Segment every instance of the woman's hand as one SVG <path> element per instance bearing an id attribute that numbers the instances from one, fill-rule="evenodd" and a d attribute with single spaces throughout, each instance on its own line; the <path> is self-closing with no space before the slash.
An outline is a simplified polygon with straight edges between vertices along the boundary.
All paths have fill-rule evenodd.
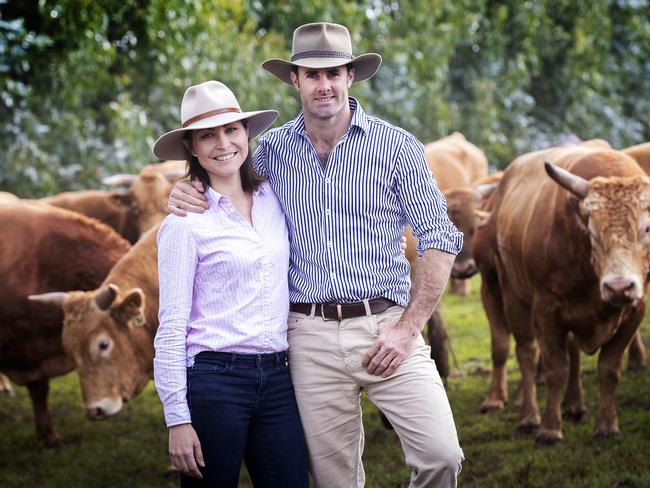
<path id="1" fill-rule="evenodd" d="M 197 435 L 191 424 L 180 424 L 169 428 L 169 451 L 173 465 L 185 474 L 201 480 L 203 477 L 198 467 L 205 467 L 203 456 L 199 440 Z"/>

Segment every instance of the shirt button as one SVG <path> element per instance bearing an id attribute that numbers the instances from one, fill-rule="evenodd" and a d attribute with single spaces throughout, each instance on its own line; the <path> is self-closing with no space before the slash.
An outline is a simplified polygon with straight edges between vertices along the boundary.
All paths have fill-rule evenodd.
<path id="1" fill-rule="evenodd" d="M 332 248 L 333 244 L 332 241 L 328 241 L 328 247 Z"/>
<path id="2" fill-rule="evenodd" d="M 334 279 L 335 277 L 335 273 L 331 273 L 331 278 Z"/>
<path id="3" fill-rule="evenodd" d="M 331 213 L 330 209 L 326 209 L 325 214 L 327 215 L 325 216 L 330 216 L 331 214 Z"/>
<path id="4" fill-rule="evenodd" d="M 325 181 L 328 185 L 331 181 L 331 180 L 330 178 L 326 178 Z"/>

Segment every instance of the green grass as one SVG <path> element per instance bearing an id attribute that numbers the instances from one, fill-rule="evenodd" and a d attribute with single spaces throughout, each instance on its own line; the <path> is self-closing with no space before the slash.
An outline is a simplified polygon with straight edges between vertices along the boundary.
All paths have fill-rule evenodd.
<path id="1" fill-rule="evenodd" d="M 565 441 L 556 447 L 535 448 L 531 437 L 515 435 L 517 416 L 512 406 L 494 414 L 479 414 L 479 406 L 488 387 L 490 364 L 489 330 L 477 293 L 479 281 L 474 279 L 472 294 L 466 298 L 444 296 L 443 312 L 457 362 L 452 362 L 452 374 L 447 389 L 466 458 L 459 481 L 464 487 L 650 487 L 650 372 L 624 373 L 616 395 L 622 434 L 620 439 L 598 440 L 593 437 L 594 415 L 598 394 L 594 357 L 583 357 L 583 376 L 588 413 L 581 424 L 564 424 Z M 168 464 L 166 430 L 163 424 L 161 407 L 152 383 L 116 417 L 102 422 L 92 422 L 85 419 L 76 375 L 72 373 L 51 382 L 50 406 L 57 430 L 65 437 L 68 446 L 59 450 L 43 449 L 36 440 L 29 398 L 25 388 L 16 388 L 16 397 L 0 397 L 0 487 L 174 487 L 178 481 L 163 477 Z M 366 427 L 366 447 L 364 458 L 368 488 L 408 487 L 409 475 L 396 434 L 382 427 L 377 410 L 364 398 L 364 423 Z M 512 356 L 509 362 L 510 401 L 512 405 L 519 375 Z M 646 344 L 650 343 L 650 321 L 645 319 L 642 328 Z M 244 469 L 241 487 L 251 486 Z M 544 386 L 539 388 L 540 406 L 544 404 Z"/>

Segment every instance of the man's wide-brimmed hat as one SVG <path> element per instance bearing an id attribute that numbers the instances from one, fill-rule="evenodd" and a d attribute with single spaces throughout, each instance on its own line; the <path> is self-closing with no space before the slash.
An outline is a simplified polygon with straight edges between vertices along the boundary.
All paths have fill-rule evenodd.
<path id="1" fill-rule="evenodd" d="M 274 110 L 264 110 L 248 112 L 243 112 L 235 96 L 229 88 L 219 81 L 210 80 L 190 87 L 186 90 L 181 103 L 181 128 L 170 131 L 158 138 L 153 147 L 153 152 L 159 159 L 188 160 L 191 156 L 182 141 L 185 133 L 190 130 L 206 129 L 221 126 L 237 121 L 248 120 L 249 139 L 253 139 L 271 125 L 280 114 Z"/>
<path id="2" fill-rule="evenodd" d="M 294 30 L 291 60 L 271 59 L 264 62 L 261 66 L 285 83 L 292 85 L 290 75 L 293 66 L 299 66 L 318 69 L 335 67 L 351 64 L 355 67 L 354 83 L 371 78 L 378 70 L 382 60 L 381 56 L 375 53 L 367 53 L 355 57 L 352 53 L 351 40 L 348 29 L 344 26 L 337 24 L 321 22 L 304 25 Z"/>

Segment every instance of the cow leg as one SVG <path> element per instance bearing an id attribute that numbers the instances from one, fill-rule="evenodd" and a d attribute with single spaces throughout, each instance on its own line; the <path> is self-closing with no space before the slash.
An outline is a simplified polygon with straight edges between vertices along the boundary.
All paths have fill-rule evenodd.
<path id="1" fill-rule="evenodd" d="M 621 325 L 611 339 L 602 346 L 598 361 L 598 373 L 600 396 L 596 421 L 596 435 L 601 437 L 620 436 L 620 431 L 616 412 L 615 397 L 615 392 L 620 379 L 622 359 L 626 348 L 636 333 L 644 312 L 644 307 L 638 307 L 636 312 L 625 317 Z"/>
<path id="2" fill-rule="evenodd" d="M 32 403 L 38 437 L 46 447 L 60 447 L 64 444 L 59 434 L 54 431 L 51 418 L 49 413 L 47 404 L 49 388 L 49 378 L 43 378 L 38 380 L 27 383 L 26 385 L 28 389 Z"/>
<path id="3" fill-rule="evenodd" d="M 502 301 L 496 272 L 492 271 L 483 275 L 481 287 L 481 297 L 490 327 L 491 339 L 491 352 L 493 365 L 491 383 L 486 397 L 481 404 L 480 411 L 484 413 L 503 409 L 508 400 L 507 370 L 506 363 L 508 358 L 510 343 L 510 338 L 503 311 Z"/>
<path id="4" fill-rule="evenodd" d="M 431 358 L 435 361 L 438 372 L 442 379 L 446 380 L 449 374 L 449 353 L 448 342 L 449 340 L 440 311 L 440 305 L 438 305 L 427 322 L 427 337 L 431 350 Z"/>
<path id="5" fill-rule="evenodd" d="M 628 348 L 628 364 L 627 369 L 630 371 L 636 371 L 645 370 L 647 367 L 647 352 L 642 338 L 640 328 L 634 336 Z"/>
<path id="6" fill-rule="evenodd" d="M 471 285 L 469 280 L 465 279 L 454 278 L 450 278 L 450 284 L 449 289 L 452 294 L 460 296 L 468 296 L 471 290 Z"/>
<path id="7" fill-rule="evenodd" d="M 0 373 L 0 393 L 2 393 L 6 394 L 10 396 L 14 396 L 15 394 L 9 379 L 6 375 Z"/>
<path id="8" fill-rule="evenodd" d="M 508 324 L 512 324 L 512 329 L 516 342 L 515 351 L 521 375 L 518 391 L 519 413 L 518 432 L 524 434 L 536 432 L 540 424 L 540 415 L 536 398 L 537 394 L 536 388 L 535 375 L 539 354 L 539 350 L 535 335 L 535 331 L 531 319 L 530 307 L 521 301 L 517 299 L 506 284 L 502 284 L 502 291 L 504 299 L 504 312 Z"/>
<path id="9" fill-rule="evenodd" d="M 564 398 L 562 413 L 564 418 L 570 421 L 578 422 L 583 418 L 586 413 L 586 409 L 580 375 L 580 352 L 572 333 L 570 333 L 568 339 L 569 361 L 569 371 L 568 382 Z"/>
<path id="10" fill-rule="evenodd" d="M 560 401 L 561 391 L 567 380 L 569 367 L 569 356 L 566 333 L 561 326 L 557 326 L 549 316 L 539 323 L 544 324 L 540 332 L 540 338 L 543 342 L 542 346 L 547 396 L 546 406 L 542 418 L 541 426 L 536 437 L 536 444 L 553 444 L 563 440 Z"/>

